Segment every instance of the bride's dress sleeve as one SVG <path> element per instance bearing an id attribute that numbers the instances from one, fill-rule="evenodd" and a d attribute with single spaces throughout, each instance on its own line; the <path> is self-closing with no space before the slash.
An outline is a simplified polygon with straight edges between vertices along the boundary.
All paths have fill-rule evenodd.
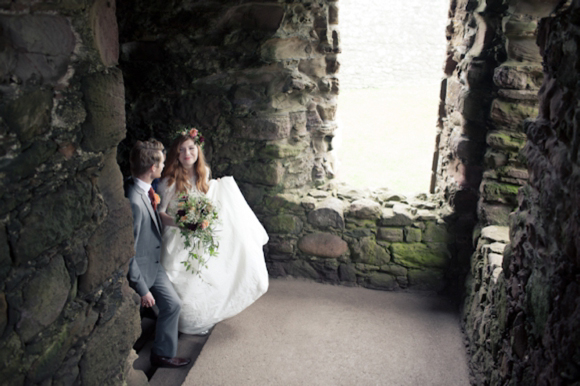
<path id="1" fill-rule="evenodd" d="M 167 213 L 167 210 L 170 203 L 175 197 L 175 184 L 169 187 L 167 185 L 167 179 L 162 179 L 158 186 L 158 193 L 161 198 L 161 202 L 159 208 L 159 212 L 163 212 Z"/>

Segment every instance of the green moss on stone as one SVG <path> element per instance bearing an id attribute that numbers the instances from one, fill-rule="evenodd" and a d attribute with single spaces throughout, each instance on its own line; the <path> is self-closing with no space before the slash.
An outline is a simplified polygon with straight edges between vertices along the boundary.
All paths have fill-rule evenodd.
<path id="1" fill-rule="evenodd" d="M 405 227 L 404 232 L 404 236 L 405 242 L 410 243 L 422 242 L 421 241 L 422 237 L 422 233 L 421 229 L 412 227 Z"/>
<path id="2" fill-rule="evenodd" d="M 271 159 L 279 159 L 283 158 L 296 157 L 302 154 L 309 145 L 308 143 L 304 141 L 293 145 L 286 142 L 275 142 L 267 144 L 264 148 L 260 151 L 259 156 L 264 158 Z"/>
<path id="3" fill-rule="evenodd" d="M 428 247 L 427 245 L 419 243 L 408 244 L 404 243 L 393 243 L 391 246 L 391 250 L 393 257 L 393 261 L 398 264 L 411 268 L 442 268 L 447 266 L 449 258 L 447 252 Z"/>
<path id="4" fill-rule="evenodd" d="M 264 197 L 263 204 L 263 210 L 276 213 L 283 213 L 287 211 L 289 212 L 302 214 L 304 213 L 304 209 L 301 204 L 301 199 L 299 195 L 286 193 L 287 194 L 280 194 L 273 196 L 268 196 Z"/>
<path id="5" fill-rule="evenodd" d="M 350 247 L 351 249 L 351 255 L 354 261 L 360 263 L 369 264 L 375 266 L 379 266 L 388 263 L 391 259 L 390 253 L 386 251 L 383 247 L 377 244 L 375 240 L 367 236 L 366 238 L 358 239 L 351 243 Z"/>
<path id="6" fill-rule="evenodd" d="M 449 242 L 450 236 L 448 232 L 447 233 L 447 228 L 445 224 L 438 224 L 434 222 L 426 222 L 423 237 L 423 242 L 429 242 L 444 243 Z"/>
<path id="7" fill-rule="evenodd" d="M 520 188 L 520 185 L 515 185 L 490 181 L 486 181 L 483 185 L 483 195 L 487 201 L 506 202 L 515 203 L 515 199 L 517 195 Z"/>
<path id="8" fill-rule="evenodd" d="M 512 134 L 500 131 L 491 133 L 487 137 L 487 142 L 490 146 L 494 148 L 507 150 L 518 151 L 524 146 L 525 142 L 525 136 L 514 133 Z"/>
<path id="9" fill-rule="evenodd" d="M 391 275 L 384 273 L 378 272 L 374 272 L 368 276 L 368 283 L 370 287 L 375 288 L 386 290 L 393 290 L 399 287 L 398 283 L 395 277 Z"/>
<path id="10" fill-rule="evenodd" d="M 264 218 L 263 222 L 264 226 L 268 231 L 272 233 L 291 234 L 297 234 L 301 231 L 303 226 L 302 222 L 298 217 L 291 215 L 286 214 L 282 214 L 277 216 L 269 217 Z"/>

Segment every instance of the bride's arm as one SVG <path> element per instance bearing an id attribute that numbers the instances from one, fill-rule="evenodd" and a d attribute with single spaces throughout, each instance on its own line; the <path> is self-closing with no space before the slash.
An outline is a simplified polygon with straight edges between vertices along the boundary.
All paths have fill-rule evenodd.
<path id="1" fill-rule="evenodd" d="M 161 197 L 161 202 L 159 208 L 159 214 L 162 222 L 164 226 L 177 226 L 175 222 L 171 216 L 166 213 L 169 203 L 174 197 L 175 193 L 175 183 L 170 187 L 167 186 L 167 181 L 168 180 L 164 179 L 159 183 L 158 190 Z"/>
<path id="2" fill-rule="evenodd" d="M 176 227 L 177 226 L 175 222 L 171 216 L 170 216 L 165 212 L 159 212 L 160 217 L 162 222 L 164 226 L 172 226 Z"/>

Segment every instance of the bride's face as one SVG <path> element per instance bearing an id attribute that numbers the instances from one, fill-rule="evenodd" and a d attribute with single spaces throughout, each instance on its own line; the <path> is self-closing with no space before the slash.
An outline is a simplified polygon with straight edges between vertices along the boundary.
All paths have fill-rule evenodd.
<path id="1" fill-rule="evenodd" d="M 198 158 L 198 148 L 190 138 L 180 145 L 179 150 L 178 148 L 179 153 L 179 157 L 178 159 L 180 163 L 185 169 L 189 169 L 193 167 Z"/>

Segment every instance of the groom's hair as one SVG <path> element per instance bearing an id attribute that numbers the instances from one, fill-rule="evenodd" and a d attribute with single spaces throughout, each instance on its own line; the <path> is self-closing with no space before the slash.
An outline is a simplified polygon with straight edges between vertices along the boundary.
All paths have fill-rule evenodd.
<path id="1" fill-rule="evenodd" d="M 133 147 L 130 154 L 130 168 L 133 176 L 140 176 L 147 172 L 153 165 L 160 163 L 163 159 L 163 155 L 164 145 L 159 141 L 154 139 L 150 139 L 146 141 L 137 141 Z"/>

